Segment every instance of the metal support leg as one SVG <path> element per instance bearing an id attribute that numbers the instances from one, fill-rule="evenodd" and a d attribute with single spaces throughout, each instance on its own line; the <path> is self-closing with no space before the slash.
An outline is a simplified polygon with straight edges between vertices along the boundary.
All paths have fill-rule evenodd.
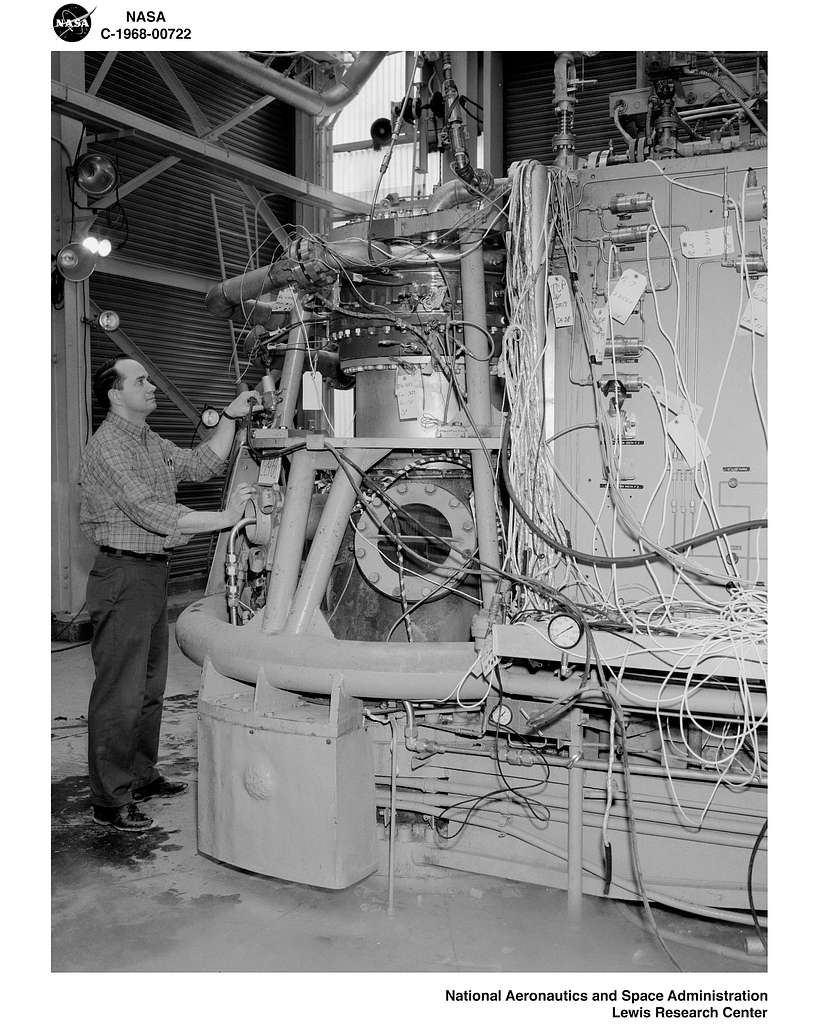
<path id="1" fill-rule="evenodd" d="M 570 919 L 580 918 L 582 904 L 583 846 L 583 803 L 584 771 L 576 764 L 569 770 L 568 785 L 568 907 Z M 582 759 L 583 749 L 583 724 L 585 717 L 581 710 L 577 709 L 570 712 L 570 756 L 574 759 Z"/>
<path id="2" fill-rule="evenodd" d="M 267 633 L 278 632 L 284 627 L 297 584 L 316 472 L 313 458 L 310 452 L 300 451 L 295 454 L 291 468 L 278 533 L 262 628 Z"/>
<path id="3" fill-rule="evenodd" d="M 294 325 L 288 336 L 288 340 L 279 388 L 282 400 L 276 412 L 275 425 L 288 428 L 292 425 L 299 395 L 307 345 L 306 332 L 300 325 L 301 306 L 300 305 L 291 313 L 291 323 Z"/>
<path id="4" fill-rule="evenodd" d="M 356 493 L 345 471 L 339 468 L 336 472 L 327 501 L 296 591 L 285 627 L 285 633 L 303 633 L 308 631 L 314 614 L 323 598 L 356 497 Z M 386 454 L 386 450 L 360 450 L 350 452 L 349 456 L 363 472 L 378 461 Z M 348 471 L 360 478 L 350 466 Z"/>
<path id="5" fill-rule="evenodd" d="M 489 365 L 486 359 L 487 337 L 483 332 L 486 328 L 485 286 L 481 233 L 463 233 L 460 238 L 461 256 L 461 282 L 465 325 L 464 336 L 467 355 L 465 365 L 468 409 L 478 429 L 489 425 L 491 418 L 490 383 Z M 500 561 L 495 510 L 495 494 L 493 469 L 486 452 L 475 450 L 471 457 L 479 558 L 492 567 L 499 567 Z M 489 577 L 481 577 L 481 588 L 484 607 L 488 607 L 497 586 L 496 579 Z"/>

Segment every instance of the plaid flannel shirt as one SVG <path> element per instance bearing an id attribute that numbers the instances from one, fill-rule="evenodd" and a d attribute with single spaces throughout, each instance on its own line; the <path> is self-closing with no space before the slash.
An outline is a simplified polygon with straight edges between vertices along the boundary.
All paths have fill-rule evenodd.
<path id="1" fill-rule="evenodd" d="M 222 467 L 223 462 L 206 443 L 192 449 L 182 449 L 156 434 L 145 425 L 134 424 L 111 411 L 93 436 L 82 457 L 80 482 L 82 490 L 80 524 L 85 535 L 96 544 L 142 553 L 160 553 L 187 543 L 193 535 L 181 533 L 178 526 L 179 516 L 192 510 L 175 501 L 176 488 L 181 481 L 206 481 Z"/>

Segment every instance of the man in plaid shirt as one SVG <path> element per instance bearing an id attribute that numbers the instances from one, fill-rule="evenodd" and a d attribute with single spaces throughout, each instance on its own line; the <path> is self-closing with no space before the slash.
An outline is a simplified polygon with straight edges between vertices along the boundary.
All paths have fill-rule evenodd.
<path id="1" fill-rule="evenodd" d="M 87 604 L 93 628 L 92 655 L 96 672 L 88 710 L 90 784 L 95 821 L 122 831 L 143 831 L 154 824 L 136 805 L 154 796 L 169 796 L 185 791 L 187 784 L 162 778 L 156 767 L 168 655 L 167 593 L 169 551 L 188 542 L 193 534 L 224 529 L 236 524 L 255 489 L 249 483 L 238 486 L 224 511 L 196 511 L 175 502 L 175 491 L 180 481 L 205 481 L 221 469 L 231 449 L 236 422 L 249 412 L 256 392 L 244 392 L 228 404 L 210 438 L 194 450 L 182 449 L 148 429 L 145 419 L 156 409 L 155 388 L 141 364 L 127 357 L 107 361 L 94 375 L 93 393 L 108 414 L 86 448 L 81 467 L 82 498 L 80 516 L 82 530 L 100 549 L 88 579 Z"/>

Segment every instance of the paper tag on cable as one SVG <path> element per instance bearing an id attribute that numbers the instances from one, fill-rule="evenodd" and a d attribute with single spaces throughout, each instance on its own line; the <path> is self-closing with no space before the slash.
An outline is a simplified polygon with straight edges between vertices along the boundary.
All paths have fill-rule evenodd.
<path id="1" fill-rule="evenodd" d="M 591 327 L 592 335 L 592 349 L 595 362 L 600 363 L 604 360 L 605 345 L 608 332 L 608 306 L 593 308 L 592 313 Z"/>
<path id="2" fill-rule="evenodd" d="M 413 366 L 407 368 L 397 367 L 395 375 L 395 394 L 397 399 L 399 420 L 411 420 L 418 419 L 422 411 L 423 393 L 423 385 L 420 367 Z"/>
<path id="3" fill-rule="evenodd" d="M 710 449 L 699 433 L 696 424 L 688 414 L 681 413 L 668 423 L 667 430 L 670 437 L 683 456 L 690 467 L 694 468 L 710 454 Z"/>
<path id="4" fill-rule="evenodd" d="M 306 410 L 318 410 L 322 409 L 323 378 L 319 371 L 306 371 L 302 377 L 302 408 Z"/>
<path id="5" fill-rule="evenodd" d="M 647 284 L 647 277 L 636 271 L 629 269 L 622 274 L 609 297 L 609 307 L 612 318 L 621 324 L 625 323 L 631 315 L 644 292 Z"/>
<path id="6" fill-rule="evenodd" d="M 555 327 L 559 328 L 572 326 L 574 322 L 569 286 L 567 281 L 562 275 L 548 275 L 548 286 L 552 301 Z"/>
<path id="7" fill-rule="evenodd" d="M 762 218 L 759 225 L 760 233 L 760 243 L 761 253 L 766 266 L 768 265 L 768 223 L 767 218 Z"/>
<path id="8" fill-rule="evenodd" d="M 687 258 L 703 258 L 733 254 L 735 250 L 732 229 L 730 225 L 726 228 L 721 227 L 696 231 L 683 231 L 680 235 L 680 240 L 682 255 Z"/>
<path id="9" fill-rule="evenodd" d="M 740 322 L 740 326 L 759 335 L 766 335 L 767 329 L 767 277 L 762 277 L 756 281 L 744 309 Z"/>

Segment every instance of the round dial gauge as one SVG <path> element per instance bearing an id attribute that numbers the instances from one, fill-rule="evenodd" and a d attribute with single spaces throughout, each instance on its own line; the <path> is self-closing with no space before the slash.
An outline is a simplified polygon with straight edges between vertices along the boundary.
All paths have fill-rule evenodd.
<path id="1" fill-rule="evenodd" d="M 204 426 L 208 428 L 212 428 L 216 426 L 221 418 L 221 414 L 217 409 L 210 407 L 206 407 L 201 414 L 201 420 Z"/>
<path id="2" fill-rule="evenodd" d="M 102 310 L 99 315 L 98 321 L 100 328 L 107 332 L 111 332 L 117 330 L 120 324 L 120 316 L 113 310 Z"/>
<path id="3" fill-rule="evenodd" d="M 491 724 L 503 727 L 508 726 L 512 720 L 513 716 L 511 708 L 505 704 L 499 703 L 490 712 L 488 717 Z"/>
<path id="4" fill-rule="evenodd" d="M 582 637 L 583 627 L 577 619 L 568 614 L 559 613 L 553 616 L 548 622 L 547 631 L 548 637 L 554 645 L 564 650 L 570 649 L 577 645 Z"/>

